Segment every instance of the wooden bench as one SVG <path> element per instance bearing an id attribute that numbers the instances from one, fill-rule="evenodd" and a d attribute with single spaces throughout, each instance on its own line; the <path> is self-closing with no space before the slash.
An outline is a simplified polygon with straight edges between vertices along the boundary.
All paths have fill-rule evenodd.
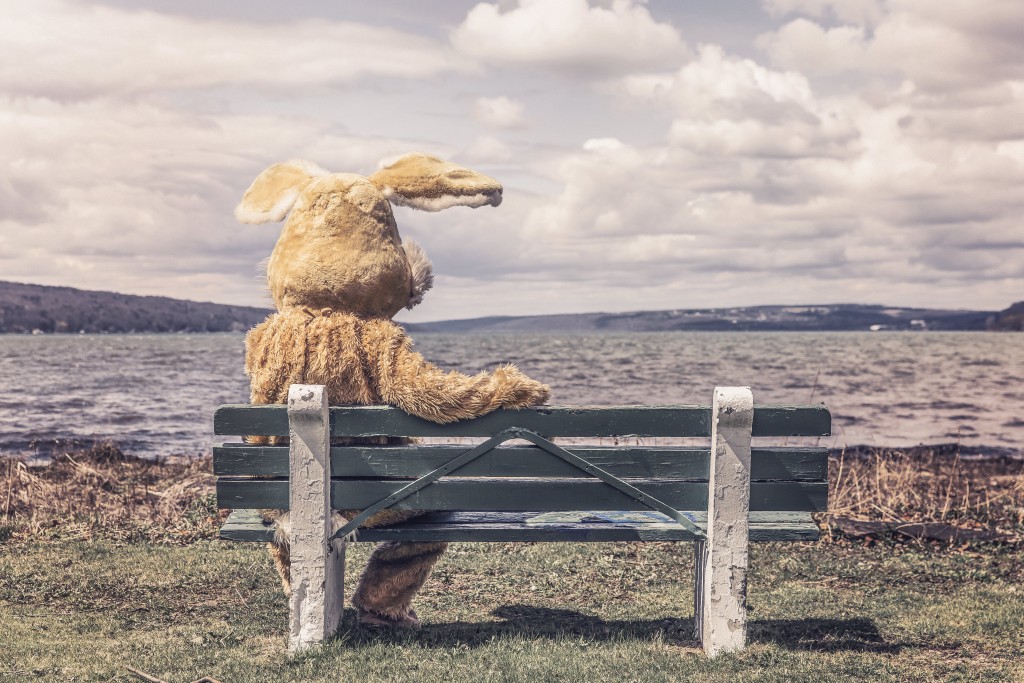
<path id="1" fill-rule="evenodd" d="M 751 447 L 751 437 L 829 436 L 832 418 L 824 406 L 754 406 L 749 388 L 715 388 L 712 406 L 542 407 L 517 411 L 499 411 L 476 419 L 441 426 L 384 406 L 329 406 L 324 386 L 292 385 L 288 405 L 227 405 L 215 411 L 215 434 L 290 436 L 290 446 L 259 446 L 231 442 L 213 448 L 219 507 L 233 509 L 219 536 L 233 541 L 268 541 L 274 534 L 255 511 L 262 508 L 290 508 L 292 589 L 289 650 L 295 652 L 330 637 L 341 621 L 344 574 L 344 544 L 339 539 L 372 513 L 388 507 L 437 511 L 393 527 L 359 530 L 356 541 L 689 541 L 695 544 L 695 629 L 708 655 L 744 648 L 746 636 L 746 577 L 749 541 L 811 541 L 820 535 L 811 513 L 827 509 L 827 449 L 816 447 Z M 330 447 L 330 437 L 364 437 L 377 435 L 450 438 L 485 437 L 484 443 Z M 640 441 L 675 437 L 710 437 L 710 446 L 645 445 Z M 365 510 L 335 536 L 328 508 Z M 566 438 L 612 439 L 614 445 L 560 445 Z"/>

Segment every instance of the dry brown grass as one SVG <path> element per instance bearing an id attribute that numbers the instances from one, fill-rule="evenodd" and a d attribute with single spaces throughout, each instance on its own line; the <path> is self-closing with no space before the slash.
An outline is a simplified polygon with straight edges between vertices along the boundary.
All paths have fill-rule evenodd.
<path id="1" fill-rule="evenodd" d="M 214 536 L 223 516 L 216 509 L 210 457 L 152 461 L 129 456 L 107 443 L 90 449 L 60 454 L 46 467 L 31 467 L 15 459 L 0 460 L 0 541 L 51 537 L 91 539 L 98 536 L 118 540 L 144 540 L 162 543 L 185 543 Z M 841 452 L 830 461 L 829 524 L 843 528 L 838 520 L 861 520 L 872 523 L 949 525 L 958 529 L 976 530 L 1024 539 L 1024 461 L 1004 459 L 962 459 L 954 452 L 920 448 L 905 450 L 876 449 Z"/>
<path id="2" fill-rule="evenodd" d="M 1024 462 L 1007 458 L 963 459 L 955 450 L 951 453 L 929 447 L 899 450 L 877 449 L 843 452 L 830 460 L 829 512 L 834 517 L 894 523 L 943 524 L 965 529 L 983 530 L 1018 538 L 1024 536 Z"/>
<path id="3" fill-rule="evenodd" d="M 220 520 L 215 506 L 211 457 L 168 460 L 145 460 L 123 454 L 114 444 L 101 444 L 88 449 L 55 455 L 51 465 L 33 468 L 18 459 L 0 460 L 0 540 L 32 537 L 39 539 L 58 534 L 63 539 L 73 538 L 90 539 L 98 535 L 111 539 L 182 543 L 214 536 Z"/>

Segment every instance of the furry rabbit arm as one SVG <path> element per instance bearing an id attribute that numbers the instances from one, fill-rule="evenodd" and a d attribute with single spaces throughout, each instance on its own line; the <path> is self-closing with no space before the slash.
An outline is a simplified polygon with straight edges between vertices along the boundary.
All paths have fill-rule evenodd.
<path id="1" fill-rule="evenodd" d="M 411 340 L 402 333 L 392 337 L 379 348 L 377 367 L 377 387 L 381 399 L 384 403 L 396 406 L 411 414 L 438 423 L 445 423 L 476 417 L 500 408 L 521 408 L 543 404 L 551 396 L 549 387 L 526 376 L 513 365 L 503 365 L 490 372 L 470 376 L 454 371 L 446 372 L 425 360 L 422 355 L 411 350 Z"/>

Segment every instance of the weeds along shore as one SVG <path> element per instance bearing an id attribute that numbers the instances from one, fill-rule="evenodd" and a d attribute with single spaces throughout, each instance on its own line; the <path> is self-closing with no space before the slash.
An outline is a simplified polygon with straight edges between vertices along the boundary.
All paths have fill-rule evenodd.
<path id="1" fill-rule="evenodd" d="M 0 542 L 49 538 L 89 540 L 100 537 L 112 540 L 182 544 L 215 537 L 223 516 L 217 510 L 211 456 L 194 458 L 144 459 L 125 454 L 115 444 L 105 443 L 85 449 L 55 454 L 47 464 L 33 467 L 15 457 L 0 461 Z"/>
<path id="2" fill-rule="evenodd" d="M 45 538 L 54 535 L 85 540 L 100 537 L 115 540 L 181 544 L 214 537 L 225 515 L 216 508 L 211 456 L 152 460 L 133 457 L 110 443 L 56 454 L 48 464 L 34 467 L 16 458 L 0 459 L 0 543 Z M 973 541 L 1020 542 L 1024 537 L 1024 461 L 1006 458 L 964 459 L 943 450 L 919 447 L 911 449 L 859 449 L 833 453 L 829 467 L 829 511 L 818 518 L 827 542 L 853 538 L 889 538 L 899 541 L 930 541 L 954 543 Z"/>

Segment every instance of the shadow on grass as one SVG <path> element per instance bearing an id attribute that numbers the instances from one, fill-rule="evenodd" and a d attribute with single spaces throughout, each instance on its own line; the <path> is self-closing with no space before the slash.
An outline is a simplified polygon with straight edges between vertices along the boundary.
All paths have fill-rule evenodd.
<path id="1" fill-rule="evenodd" d="M 417 631 L 407 631 L 358 627 L 354 610 L 346 610 L 342 634 L 350 644 L 393 643 L 445 648 L 459 645 L 477 647 L 501 637 L 544 638 L 550 639 L 576 637 L 590 641 L 659 640 L 676 645 L 699 648 L 700 644 L 693 636 L 693 618 L 669 618 L 657 620 L 620 620 L 606 621 L 598 617 L 571 610 L 513 604 L 499 607 L 491 613 L 501 621 L 427 623 Z M 873 621 L 865 618 L 841 619 L 758 620 L 749 623 L 749 641 L 753 643 L 772 643 L 788 649 L 822 651 L 854 651 L 884 653 L 898 653 L 907 643 L 885 643 Z"/>
<path id="2" fill-rule="evenodd" d="M 829 652 L 838 651 L 857 651 L 890 654 L 900 653 L 907 643 L 885 643 L 874 622 L 866 618 L 838 619 L 813 619 L 776 619 L 751 621 L 748 626 L 748 638 L 749 642 L 770 643 L 789 649 Z"/>
<path id="3" fill-rule="evenodd" d="M 628 639 L 649 640 L 660 639 L 674 644 L 697 645 L 693 637 L 692 618 L 669 618 L 657 620 L 624 620 L 608 621 L 576 611 L 514 604 L 498 607 L 491 613 L 501 621 L 426 623 L 418 630 L 395 630 L 357 626 L 355 610 L 346 609 L 341 633 L 350 644 L 387 643 L 415 643 L 420 646 L 445 648 L 457 645 L 477 647 L 501 637 L 546 638 L 550 639 L 576 637 L 592 641 L 606 641 Z"/>

